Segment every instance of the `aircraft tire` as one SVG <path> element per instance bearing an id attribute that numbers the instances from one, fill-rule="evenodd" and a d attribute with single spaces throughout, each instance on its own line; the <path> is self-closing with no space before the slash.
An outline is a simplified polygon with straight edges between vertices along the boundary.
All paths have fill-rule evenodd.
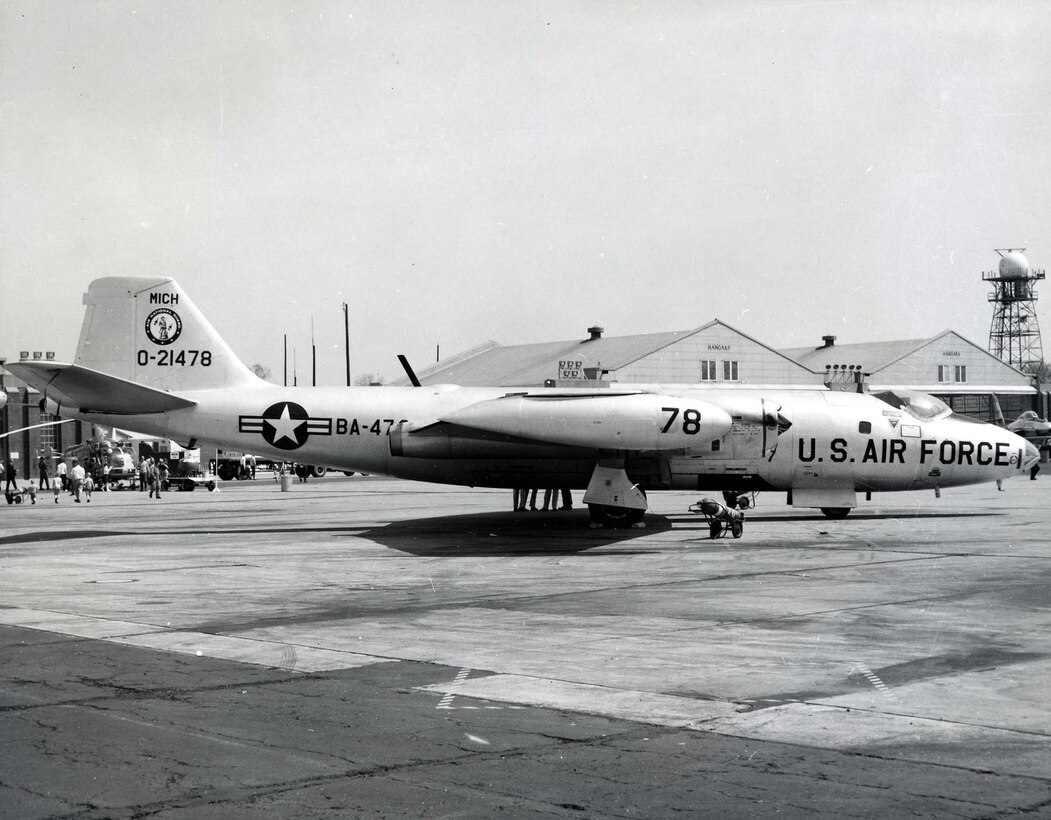
<path id="1" fill-rule="evenodd" d="M 610 506 L 611 505 L 589 504 L 589 511 L 592 521 L 608 528 L 627 528 L 642 520 L 645 510 Z"/>
<path id="2" fill-rule="evenodd" d="M 185 491 L 191 492 L 195 490 L 196 485 L 192 479 L 187 478 L 183 481 L 181 489 Z"/>
<path id="3" fill-rule="evenodd" d="M 215 491 L 216 487 L 216 481 L 208 481 L 205 486 L 209 492 Z"/>
<path id="4" fill-rule="evenodd" d="M 849 515 L 851 507 L 840 507 L 834 508 L 827 507 L 821 508 L 821 512 L 829 519 L 844 519 Z"/>
<path id="5" fill-rule="evenodd" d="M 343 471 L 344 475 L 349 477 L 354 475 L 356 473 L 353 471 Z"/>
<path id="6" fill-rule="evenodd" d="M 316 478 L 320 478 L 324 476 L 327 472 L 327 468 L 323 466 L 314 466 L 310 468 L 310 474 Z"/>

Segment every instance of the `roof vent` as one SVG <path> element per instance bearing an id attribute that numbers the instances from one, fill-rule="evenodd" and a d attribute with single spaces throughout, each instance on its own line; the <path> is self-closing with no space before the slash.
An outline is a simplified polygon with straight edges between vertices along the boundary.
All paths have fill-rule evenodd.
<path id="1" fill-rule="evenodd" d="M 591 337 L 586 341 L 592 341 L 597 340 L 601 338 L 604 331 L 604 328 L 600 326 L 591 326 L 587 330 Z"/>
<path id="2" fill-rule="evenodd" d="M 818 349 L 831 348 L 835 344 L 837 337 L 834 335 L 825 335 L 822 337 L 823 343 L 822 348 Z"/>

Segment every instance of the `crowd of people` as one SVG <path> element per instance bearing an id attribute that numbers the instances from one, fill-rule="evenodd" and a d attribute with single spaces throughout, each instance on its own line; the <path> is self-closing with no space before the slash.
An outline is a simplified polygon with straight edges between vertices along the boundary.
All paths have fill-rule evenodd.
<path id="1" fill-rule="evenodd" d="M 59 460 L 52 475 L 50 463 L 45 455 L 41 454 L 37 463 L 39 486 L 32 480 L 24 481 L 20 489 L 18 482 L 18 468 L 10 457 L 3 465 L 3 478 L 5 482 L 5 495 L 9 503 L 16 499 L 28 498 L 35 505 L 38 491 L 52 490 L 56 505 L 64 492 L 73 497 L 76 503 L 90 502 L 94 490 L 109 491 L 111 466 L 101 460 L 90 457 L 83 464 L 78 457 L 73 457 L 68 465 L 64 459 Z M 137 465 L 138 491 L 149 492 L 149 498 L 160 499 L 162 490 L 168 489 L 169 467 L 165 459 L 143 456 Z"/>
<path id="2" fill-rule="evenodd" d="M 559 489 L 544 489 L 542 506 L 538 508 L 537 503 L 539 488 L 513 488 L 513 510 L 518 511 L 559 510 L 573 510 L 572 495 L 569 487 L 563 487 Z M 561 495 L 561 506 L 559 506 L 559 495 Z"/>

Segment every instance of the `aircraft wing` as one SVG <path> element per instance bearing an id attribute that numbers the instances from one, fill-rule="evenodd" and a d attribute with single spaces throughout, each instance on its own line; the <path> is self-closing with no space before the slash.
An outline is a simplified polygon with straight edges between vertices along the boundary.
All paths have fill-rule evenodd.
<path id="1" fill-rule="evenodd" d="M 195 406 L 195 402 L 176 395 L 77 365 L 38 361 L 26 361 L 6 364 L 9 371 L 40 392 L 46 399 L 66 408 L 72 408 L 81 413 L 128 415 L 160 413 Z"/>
<path id="2" fill-rule="evenodd" d="M 640 392 L 527 393 L 509 394 L 503 397 L 479 402 L 442 415 L 437 421 L 536 443 L 619 450 L 649 451 L 691 448 L 721 437 L 731 429 L 733 419 L 723 408 L 699 399 Z"/>

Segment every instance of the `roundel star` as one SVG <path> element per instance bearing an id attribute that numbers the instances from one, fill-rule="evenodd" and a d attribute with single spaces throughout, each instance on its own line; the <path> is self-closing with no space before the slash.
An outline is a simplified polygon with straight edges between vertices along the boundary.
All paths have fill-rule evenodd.
<path id="1" fill-rule="evenodd" d="M 283 406 L 280 415 L 276 417 L 269 416 L 269 412 L 277 408 L 270 408 L 263 417 L 266 424 L 272 428 L 273 432 L 271 443 L 277 447 L 290 448 L 300 446 L 303 442 L 297 433 L 308 422 L 304 412 L 302 417 L 293 417 L 290 411 L 291 404 L 286 402 Z M 280 444 L 286 439 L 292 442 L 292 446 Z"/>

